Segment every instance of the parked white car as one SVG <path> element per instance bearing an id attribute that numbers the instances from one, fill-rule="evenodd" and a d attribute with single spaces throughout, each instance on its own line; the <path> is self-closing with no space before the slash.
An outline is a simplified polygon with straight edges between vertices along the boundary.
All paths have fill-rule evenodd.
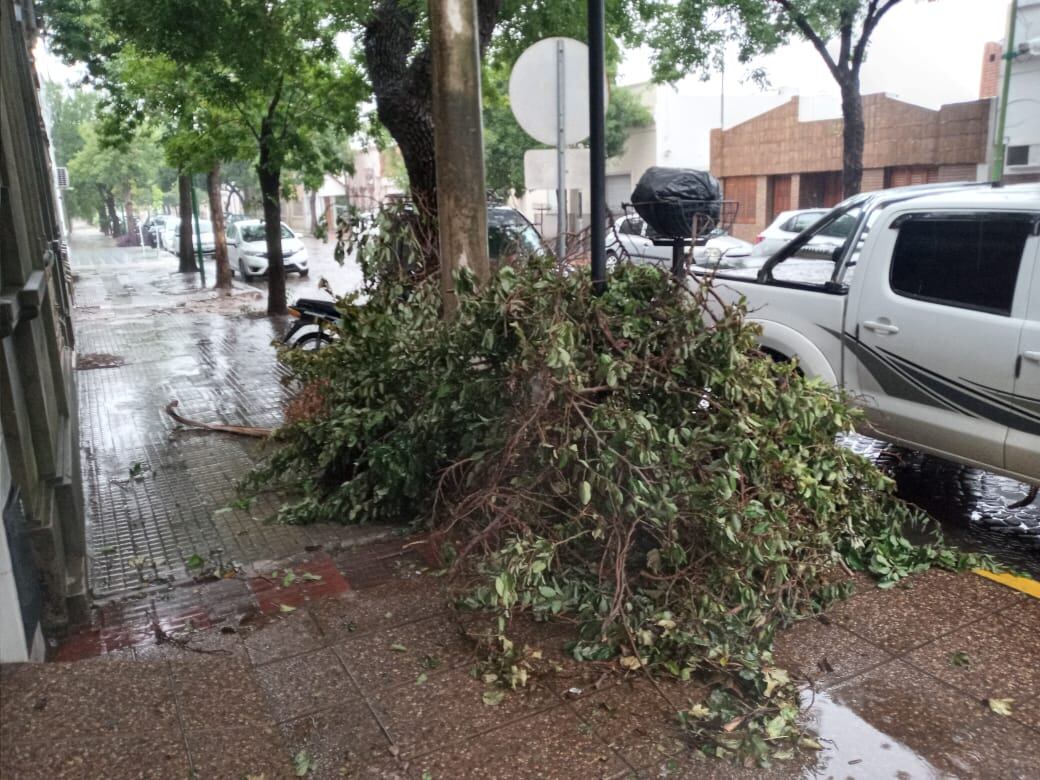
<path id="1" fill-rule="evenodd" d="M 640 217 L 634 215 L 616 219 L 613 230 L 608 231 L 606 238 L 607 265 L 612 265 L 626 254 L 631 262 L 658 265 L 670 268 L 672 261 L 672 247 L 670 243 L 659 245 L 654 243 L 655 235 L 653 229 Z M 734 261 L 738 258 L 750 256 L 752 249 L 752 244 L 717 230 L 703 245 L 694 246 L 693 253 L 695 266 L 713 267 L 721 261 Z"/>
<path id="2" fill-rule="evenodd" d="M 794 359 L 804 373 L 845 389 L 866 414 L 865 434 L 1040 486 L 1040 185 L 934 184 L 861 194 L 845 201 L 754 269 L 717 272 L 712 281 L 723 300 L 746 299 L 750 321 L 760 326 L 762 351 L 779 360 Z M 841 221 L 852 222 L 846 239 L 827 261 L 797 256 L 808 242 L 831 233 Z M 784 271 L 789 264 L 801 270 Z"/>
<path id="3" fill-rule="evenodd" d="M 752 254 L 757 257 L 769 257 L 778 250 L 829 213 L 830 209 L 820 208 L 785 211 L 779 214 L 770 225 L 756 237 Z M 829 259 L 830 254 L 838 247 L 842 246 L 852 227 L 852 218 L 831 223 L 826 232 L 816 234 L 799 250 L 799 256 Z"/>
<path id="4" fill-rule="evenodd" d="M 227 228 L 227 242 L 229 261 L 232 268 L 237 270 L 245 280 L 266 274 L 268 270 L 268 263 L 265 224 L 262 220 L 250 219 L 233 222 Z M 281 230 L 283 262 L 286 272 L 294 271 L 305 278 L 309 272 L 307 251 L 297 234 L 282 222 Z"/>
<path id="5" fill-rule="evenodd" d="M 159 248 L 172 253 L 176 254 L 178 250 L 178 244 L 174 237 L 180 235 L 174 231 L 179 230 L 180 218 L 175 216 L 167 216 L 163 224 L 161 232 L 158 235 Z"/>
<path id="6" fill-rule="evenodd" d="M 194 222 L 183 223 L 180 218 L 168 217 L 164 226 L 162 237 L 163 248 L 176 255 L 179 251 L 180 231 L 183 224 L 187 224 L 192 231 L 193 248 L 197 251 L 197 239 L 201 239 L 202 253 L 211 256 L 215 253 L 215 240 L 212 227 L 212 223 L 208 220 L 199 220 L 197 233 Z"/>

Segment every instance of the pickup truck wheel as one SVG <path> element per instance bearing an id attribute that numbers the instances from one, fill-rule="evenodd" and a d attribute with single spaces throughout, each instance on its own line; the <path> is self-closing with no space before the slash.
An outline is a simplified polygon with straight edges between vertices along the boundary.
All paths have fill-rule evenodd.
<path id="1" fill-rule="evenodd" d="M 776 350 L 766 347 L 759 347 L 760 351 L 777 363 L 787 363 L 792 362 L 792 358 Z M 796 366 L 796 371 L 799 376 L 804 376 L 804 373 L 800 367 Z"/>
<path id="2" fill-rule="evenodd" d="M 605 255 L 605 266 L 608 271 L 613 271 L 616 267 L 618 263 L 618 255 L 612 250 L 608 250 Z"/>

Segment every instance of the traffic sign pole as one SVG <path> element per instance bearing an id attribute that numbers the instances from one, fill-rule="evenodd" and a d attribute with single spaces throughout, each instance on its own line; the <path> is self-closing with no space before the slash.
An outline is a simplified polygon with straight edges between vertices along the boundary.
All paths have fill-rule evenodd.
<path id="1" fill-rule="evenodd" d="M 565 98 L 566 90 L 564 41 L 560 37 L 556 43 L 556 69 L 557 139 L 556 143 L 557 161 L 557 259 L 562 262 L 566 253 L 566 201 L 565 168 L 566 131 Z"/>
<path id="2" fill-rule="evenodd" d="M 606 288 L 605 227 L 606 215 L 605 186 L 605 73 L 604 56 L 605 48 L 604 15 L 604 0 L 588 0 L 588 22 L 590 155 L 590 241 L 592 281 L 595 292 L 600 295 Z"/>

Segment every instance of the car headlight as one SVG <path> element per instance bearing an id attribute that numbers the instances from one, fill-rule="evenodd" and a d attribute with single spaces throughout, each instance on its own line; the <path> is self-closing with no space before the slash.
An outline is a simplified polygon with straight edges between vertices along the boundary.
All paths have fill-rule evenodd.
<path id="1" fill-rule="evenodd" d="M 721 250 L 717 247 L 710 247 L 706 249 L 705 256 L 708 261 L 712 263 L 717 263 L 722 254 Z"/>

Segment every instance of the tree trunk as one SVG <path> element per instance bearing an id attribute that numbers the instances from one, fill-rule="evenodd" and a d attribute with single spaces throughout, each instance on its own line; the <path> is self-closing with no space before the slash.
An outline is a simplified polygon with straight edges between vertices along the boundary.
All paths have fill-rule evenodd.
<path id="1" fill-rule="evenodd" d="M 180 222 L 178 255 L 179 253 L 179 273 L 194 273 L 199 271 L 194 253 L 193 238 L 193 214 L 191 196 L 192 181 L 190 176 L 181 174 L 178 178 L 179 212 Z"/>
<path id="2" fill-rule="evenodd" d="M 104 235 L 108 236 L 112 236 L 112 227 L 107 208 L 107 201 L 105 189 L 103 185 L 97 184 L 98 195 L 100 200 L 97 207 L 99 219 L 99 227 Z"/>
<path id="3" fill-rule="evenodd" d="M 108 212 L 108 218 L 111 229 L 110 235 L 114 238 L 120 237 L 123 233 L 121 223 L 115 205 L 114 196 L 109 188 L 106 187 L 104 193 L 105 204 Z"/>
<path id="4" fill-rule="evenodd" d="M 268 299 L 267 314 L 272 315 L 282 315 L 287 313 L 285 281 L 285 272 L 281 246 L 280 165 L 273 157 L 272 148 L 274 141 L 273 132 L 269 120 L 265 119 L 262 123 L 259 147 L 259 162 L 257 168 L 262 194 L 268 267 Z"/>
<path id="5" fill-rule="evenodd" d="M 227 249 L 224 215 L 221 201 L 220 164 L 218 161 L 207 174 L 207 183 L 215 250 L 216 281 L 215 288 L 229 290 L 232 286 L 232 276 Z"/>
<path id="6" fill-rule="evenodd" d="M 843 129 L 843 169 L 842 174 L 843 194 L 846 198 L 859 193 L 862 179 L 865 132 L 859 74 L 858 70 L 850 72 L 839 83 L 842 99 Z"/>
<path id="7" fill-rule="evenodd" d="M 126 230 L 131 238 L 131 244 L 134 246 L 140 246 L 140 235 L 137 229 L 137 221 L 134 212 L 134 206 L 132 196 L 128 194 L 124 202 L 124 209 L 126 216 Z"/>
<path id="8" fill-rule="evenodd" d="M 308 190 L 308 198 L 309 200 L 311 228 L 312 235 L 317 235 L 319 222 L 317 211 L 317 190 Z"/>
<path id="9" fill-rule="evenodd" d="M 418 43 L 419 21 L 416 8 L 397 0 L 379 0 L 364 31 L 363 43 L 366 66 L 376 102 L 378 116 L 398 145 L 408 174 L 411 197 L 420 212 L 430 218 L 418 220 L 420 234 L 417 238 L 424 250 L 427 273 L 436 270 L 438 239 L 436 232 L 436 175 L 432 112 L 432 79 L 431 54 L 428 42 L 412 57 Z M 481 54 L 490 40 L 503 0 L 477 0 L 477 10 Z"/>

